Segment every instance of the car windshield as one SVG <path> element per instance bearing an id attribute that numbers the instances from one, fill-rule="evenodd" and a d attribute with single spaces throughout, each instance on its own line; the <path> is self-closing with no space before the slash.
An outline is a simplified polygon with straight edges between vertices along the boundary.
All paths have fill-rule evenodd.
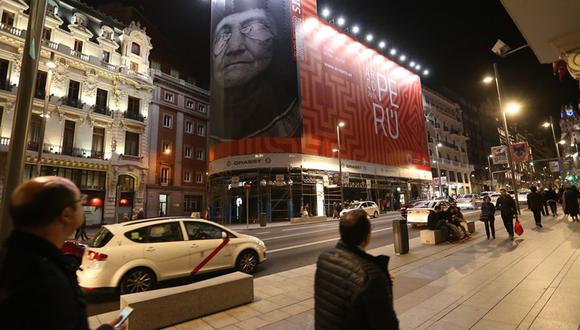
<path id="1" fill-rule="evenodd" d="M 359 202 L 355 203 L 354 203 L 350 205 L 351 210 L 352 209 L 356 209 L 358 208 L 363 204 Z"/>
<path id="2" fill-rule="evenodd" d="M 106 228 L 105 227 L 101 227 L 101 228 L 94 237 L 89 243 L 89 247 L 99 248 L 103 247 L 110 241 L 113 236 L 113 234 Z"/>
<path id="3" fill-rule="evenodd" d="M 421 201 L 423 202 L 419 202 L 414 205 L 413 204 L 413 208 L 429 208 L 433 202 L 429 201 Z"/>

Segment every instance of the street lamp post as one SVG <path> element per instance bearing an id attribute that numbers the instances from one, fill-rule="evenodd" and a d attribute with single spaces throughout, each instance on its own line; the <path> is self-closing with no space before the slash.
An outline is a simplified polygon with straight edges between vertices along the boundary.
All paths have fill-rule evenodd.
<path id="1" fill-rule="evenodd" d="M 490 177 L 490 185 L 491 191 L 495 191 L 493 183 L 493 175 L 491 165 L 491 161 L 492 155 L 490 155 L 487 157 L 489 173 Z"/>
<path id="2" fill-rule="evenodd" d="M 337 142 L 338 146 L 337 153 L 339 165 L 339 179 L 340 189 L 341 203 L 341 207 L 344 203 L 344 199 L 343 182 L 342 171 L 341 150 L 340 129 L 345 126 L 345 123 L 341 121 L 336 126 Z"/>
<path id="3" fill-rule="evenodd" d="M 515 106 L 510 107 L 510 109 L 504 109 L 502 104 L 500 88 L 498 67 L 496 62 L 493 64 L 494 74 L 494 78 L 489 77 L 485 78 L 483 82 L 490 83 L 495 80 L 496 89 L 497 91 L 498 103 L 503 120 L 504 132 L 505 132 L 506 142 L 508 149 L 507 156 L 508 154 L 508 162 L 510 170 L 512 187 L 513 187 L 518 213 L 520 213 L 520 209 L 518 196 L 517 189 L 517 184 L 515 176 L 515 164 L 513 163 L 512 150 L 507 121 L 506 115 L 506 111 L 514 112 L 519 109 Z"/>
<path id="4" fill-rule="evenodd" d="M 51 117 L 48 111 L 48 107 L 50 98 L 50 92 L 52 81 L 53 69 L 56 68 L 56 64 L 54 60 L 55 55 L 54 52 L 51 52 L 50 59 L 46 64 L 48 68 L 47 73 L 47 77 L 45 87 L 45 91 L 42 117 L 42 122 L 40 132 L 38 151 L 36 165 L 36 176 L 41 176 L 41 162 L 43 150 L 45 134 L 47 120 Z"/>
<path id="5" fill-rule="evenodd" d="M 561 156 L 559 148 L 559 142 L 556 138 L 554 126 L 552 116 L 550 116 L 550 122 L 544 122 L 542 126 L 546 128 L 548 127 L 552 127 L 551 128 L 553 139 L 555 145 L 558 161 L 560 167 L 561 165 Z M 561 169 L 559 172 L 559 177 L 561 177 Z"/>
<path id="6" fill-rule="evenodd" d="M 441 198 L 443 197 L 442 186 L 442 179 L 440 167 L 440 160 L 439 147 L 441 147 L 443 145 L 439 142 L 435 144 L 435 147 L 437 156 L 437 160 L 436 164 L 438 176 L 439 196 Z"/>

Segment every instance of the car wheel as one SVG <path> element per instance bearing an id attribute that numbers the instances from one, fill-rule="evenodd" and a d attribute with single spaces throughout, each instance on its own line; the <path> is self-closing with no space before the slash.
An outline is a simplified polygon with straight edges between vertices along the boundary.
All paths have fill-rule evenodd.
<path id="1" fill-rule="evenodd" d="M 257 253 L 251 250 L 244 250 L 238 257 L 236 261 L 236 269 L 242 272 L 249 274 L 253 274 L 256 270 L 259 261 Z"/>
<path id="2" fill-rule="evenodd" d="M 377 211 L 375 211 L 373 216 L 374 218 L 378 218 L 379 214 Z"/>
<path id="3" fill-rule="evenodd" d="M 147 291 L 152 289 L 156 281 L 154 273 L 148 269 L 144 268 L 138 268 L 130 271 L 124 276 L 120 284 L 120 294 L 127 294 Z"/>

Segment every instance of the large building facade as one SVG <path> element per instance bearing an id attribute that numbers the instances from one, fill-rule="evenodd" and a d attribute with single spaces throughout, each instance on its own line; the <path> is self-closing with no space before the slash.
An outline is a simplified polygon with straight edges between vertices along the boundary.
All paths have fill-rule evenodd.
<path id="1" fill-rule="evenodd" d="M 468 156 L 468 138 L 464 130 L 462 110 L 459 104 L 432 90 L 423 86 L 423 105 L 426 122 L 427 137 L 429 146 L 429 154 L 432 162 L 431 169 L 434 180 L 430 190 L 431 196 L 449 196 L 473 193 L 472 182 L 472 174 L 474 167 L 470 164 Z"/>
<path id="2" fill-rule="evenodd" d="M 158 216 L 191 215 L 193 211 L 201 214 L 205 207 L 205 191 L 207 176 L 207 163 L 209 103 L 209 92 L 193 84 L 180 79 L 178 71 L 170 69 L 167 73 L 162 71 L 161 63 L 151 62 L 156 69 L 151 69 L 155 87 L 150 112 L 152 123 L 150 127 L 149 174 L 147 185 L 147 206 L 146 213 L 147 217 Z"/>
<path id="3" fill-rule="evenodd" d="M 144 207 L 146 178 L 148 173 L 149 109 L 153 81 L 149 74 L 149 53 L 152 48 L 151 42 L 145 31 L 137 24 L 124 25 L 76 1 L 51 1 L 47 10 L 31 120 L 27 135 L 28 141 L 24 179 L 38 175 L 56 175 L 70 178 L 89 198 L 84 208 L 88 226 L 116 221 L 132 215 L 133 210 Z M 1 20 L 0 27 L 0 167 L 5 174 L 7 153 L 10 142 L 15 100 L 28 18 L 28 6 L 24 1 L 8 0 L 0 3 Z M 36 167 L 40 150 L 41 157 L 39 174 Z M 48 101 L 44 108 L 45 97 Z"/>

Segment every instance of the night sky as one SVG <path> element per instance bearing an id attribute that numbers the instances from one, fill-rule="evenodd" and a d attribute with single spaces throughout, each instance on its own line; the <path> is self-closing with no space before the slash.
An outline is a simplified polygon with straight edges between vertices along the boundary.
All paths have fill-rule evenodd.
<path id="1" fill-rule="evenodd" d="M 333 17 L 343 16 L 347 21 L 347 25 L 357 24 L 361 27 L 360 40 L 369 32 L 375 36 L 375 46 L 380 39 L 388 42 L 387 49 L 395 48 L 431 71 L 431 76 L 422 79 L 424 84 L 438 91 L 447 88 L 464 97 L 477 106 L 487 99 L 496 100 L 496 94 L 492 86 L 485 86 L 480 82 L 483 76 L 492 72 L 492 64 L 498 60 L 504 100 L 518 100 L 524 104 L 523 112 L 511 119 L 527 125 L 531 128 L 536 127 L 551 114 L 557 118 L 561 105 L 571 103 L 576 106 L 580 98 L 578 83 L 569 76 L 561 82 L 553 76 L 551 65 L 541 65 L 529 47 L 502 60 L 490 51 L 498 37 L 513 48 L 526 44 L 525 40 L 499 1 L 486 0 L 472 1 L 457 0 L 435 1 L 408 0 L 404 1 L 368 0 L 318 0 L 319 11 L 326 6 L 330 9 Z M 142 1 L 122 0 L 137 5 L 170 41 L 174 41 L 184 60 L 192 64 L 193 74 L 201 86 L 208 87 L 209 66 L 210 0 L 146 0 Z M 108 0 L 88 0 L 94 5 Z"/>

